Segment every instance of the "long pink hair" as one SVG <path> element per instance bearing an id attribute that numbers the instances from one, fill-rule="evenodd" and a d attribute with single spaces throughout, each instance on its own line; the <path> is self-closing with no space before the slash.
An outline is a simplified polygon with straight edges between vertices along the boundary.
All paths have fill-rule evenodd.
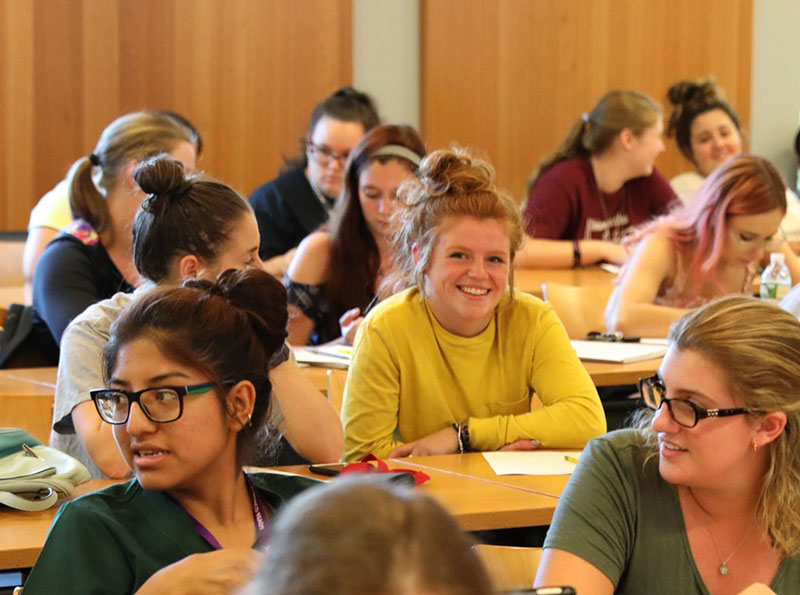
<path id="1" fill-rule="evenodd" d="M 639 242 L 651 233 L 661 233 L 677 244 L 695 245 L 692 267 L 694 279 L 694 293 L 691 297 L 697 297 L 702 287 L 703 278 L 707 277 L 719 286 L 715 276 L 715 267 L 721 258 L 728 229 L 727 221 L 734 216 L 762 214 L 778 207 L 784 215 L 787 208 L 784 182 L 775 167 L 767 160 L 753 155 L 742 154 L 722 164 L 706 178 L 690 203 L 652 221 L 639 229 L 624 241 L 626 246 L 631 246 Z"/>

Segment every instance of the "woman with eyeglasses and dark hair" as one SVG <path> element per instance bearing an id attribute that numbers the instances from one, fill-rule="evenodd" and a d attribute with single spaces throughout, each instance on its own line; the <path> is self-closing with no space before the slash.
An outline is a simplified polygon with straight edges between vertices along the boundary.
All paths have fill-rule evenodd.
<path id="1" fill-rule="evenodd" d="M 633 255 L 623 268 L 616 288 L 607 305 L 605 318 L 608 329 L 638 336 L 663 337 L 676 319 L 689 310 L 721 296 L 733 294 L 752 295 L 754 277 L 765 252 L 781 251 L 794 280 L 800 280 L 800 262 L 786 243 L 775 239 L 786 208 L 785 184 L 775 167 L 763 158 L 750 155 L 740 155 L 727 161 L 706 178 L 692 203 L 637 230 L 625 243 L 635 247 Z"/>
<path id="2" fill-rule="evenodd" d="M 279 277 L 283 275 L 292 257 L 294 248 L 308 235 L 326 222 L 341 191 L 347 157 L 365 133 L 380 123 L 376 108 L 370 96 L 348 86 L 337 90 L 314 107 L 306 136 L 302 139 L 302 158 L 286 162 L 287 171 L 253 191 L 250 202 L 256 214 L 261 237 L 260 256 L 265 262 L 265 269 Z"/>
<path id="3" fill-rule="evenodd" d="M 374 303 L 379 285 L 390 269 L 393 256 L 391 217 L 395 209 L 397 188 L 405 181 L 413 176 L 426 152 L 423 141 L 412 127 L 404 125 L 380 125 L 368 132 L 353 150 L 345 170 L 343 189 L 329 228 L 313 233 L 300 244 L 285 276 L 290 305 L 289 342 L 298 345 L 325 343 L 340 338 L 349 345 L 370 304 Z"/>
<path id="4" fill-rule="evenodd" d="M 262 437 L 270 406 L 271 386 L 268 371 L 273 357 L 285 345 L 287 316 L 286 293 L 280 282 L 259 269 L 227 270 L 215 281 L 189 281 L 184 287 L 159 289 L 147 293 L 126 308 L 113 325 L 104 357 L 105 389 L 91 391 L 98 413 L 104 422 L 113 426 L 114 439 L 136 478 L 71 501 L 60 509 L 43 549 L 25 585 L 25 593 L 229 593 L 249 581 L 263 555 L 258 551 L 268 539 L 270 517 L 288 498 L 316 482 L 303 478 L 265 473 L 245 474 L 242 465 Z"/>
<path id="5" fill-rule="evenodd" d="M 795 593 L 800 583 L 800 397 L 800 322 L 790 314 L 757 299 L 727 296 L 682 316 L 670 329 L 668 350 L 657 376 L 639 382 L 644 403 L 651 409 L 640 417 L 634 428 L 617 431 L 590 441 L 561 497 L 545 545 L 535 585 L 571 583 L 581 595 L 621 593 L 738 593 L 757 582 L 764 592 Z"/>

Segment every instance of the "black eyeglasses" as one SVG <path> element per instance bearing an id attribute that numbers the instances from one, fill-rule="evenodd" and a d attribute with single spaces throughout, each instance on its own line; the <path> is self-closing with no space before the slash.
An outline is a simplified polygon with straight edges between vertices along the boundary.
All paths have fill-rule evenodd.
<path id="1" fill-rule="evenodd" d="M 639 392 L 646 406 L 651 409 L 658 410 L 665 402 L 673 420 L 680 425 L 687 428 L 694 428 L 700 420 L 708 418 L 715 418 L 732 416 L 749 413 L 757 413 L 756 411 L 744 408 L 710 409 L 705 409 L 689 400 L 666 398 L 666 388 L 657 374 L 651 377 L 639 379 Z"/>
<path id="2" fill-rule="evenodd" d="M 318 145 L 307 139 L 306 143 L 306 147 L 310 155 L 314 158 L 315 162 L 322 166 L 327 166 L 333 161 L 338 161 L 343 167 L 349 157 L 350 151 L 337 152 L 323 145 Z"/>
<path id="3" fill-rule="evenodd" d="M 168 386 L 144 389 L 136 392 L 119 389 L 96 389 L 90 391 L 90 395 L 101 418 L 106 422 L 113 425 L 122 425 L 128 421 L 132 403 L 138 403 L 143 412 L 151 421 L 159 423 L 167 423 L 175 421 L 181 417 L 183 410 L 183 398 L 188 395 L 197 395 L 204 394 L 218 387 L 219 383 L 211 382 L 187 386 Z M 236 384 L 233 382 L 223 382 L 223 386 Z"/>

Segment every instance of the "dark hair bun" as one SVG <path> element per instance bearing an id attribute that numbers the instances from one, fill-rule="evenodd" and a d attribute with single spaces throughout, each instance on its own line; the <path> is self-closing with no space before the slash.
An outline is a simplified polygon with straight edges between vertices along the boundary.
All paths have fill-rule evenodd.
<path id="1" fill-rule="evenodd" d="M 162 199 L 169 197 L 178 197 L 186 193 L 191 186 L 192 182 L 186 178 L 182 164 L 171 157 L 162 154 L 139 163 L 134 170 L 133 177 L 142 190 L 150 196 L 143 204 L 143 209 L 151 212 L 158 209 L 158 205 Z"/>
<path id="2" fill-rule="evenodd" d="M 710 105 L 725 99 L 722 89 L 718 86 L 713 78 L 700 79 L 687 81 L 680 81 L 669 88 L 667 96 L 672 105 L 677 106 L 690 102 L 695 105 L 699 106 L 705 104 Z"/>
<path id="3" fill-rule="evenodd" d="M 287 329 L 288 315 L 286 290 L 280 281 L 271 275 L 258 269 L 249 268 L 238 270 L 231 269 L 221 272 L 215 282 L 200 280 L 188 280 L 183 286 L 202 290 L 211 295 L 223 297 L 233 306 L 246 313 L 256 336 L 267 351 L 271 353 L 279 350 L 288 336 Z"/>
<path id="4" fill-rule="evenodd" d="M 425 189 L 425 193 L 430 197 L 442 196 L 446 194 L 467 194 L 488 191 L 493 187 L 495 174 L 493 168 L 488 162 L 470 155 L 464 148 L 455 148 L 434 151 L 422 160 L 416 176 Z"/>

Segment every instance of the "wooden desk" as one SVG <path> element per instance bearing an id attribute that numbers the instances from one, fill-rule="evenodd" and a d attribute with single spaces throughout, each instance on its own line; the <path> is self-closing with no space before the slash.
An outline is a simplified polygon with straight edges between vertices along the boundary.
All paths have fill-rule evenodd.
<path id="1" fill-rule="evenodd" d="M 42 548 L 58 507 L 68 500 L 63 500 L 56 506 L 42 512 L 32 512 L 20 511 L 0 506 L 0 571 L 21 568 L 28 568 L 32 567 Z M 76 487 L 74 497 L 85 494 L 118 482 L 118 480 L 107 480 L 95 479 Z"/>
<path id="2" fill-rule="evenodd" d="M 9 305 L 13 303 L 26 304 L 25 294 L 23 286 L 0 286 L 0 307 L 7 309 Z"/>
<path id="3" fill-rule="evenodd" d="M 20 369 L 0 370 L 0 427 L 17 427 L 25 429 L 43 444 L 48 444 L 52 417 L 55 386 L 56 368 L 31 368 L 29 369 Z"/>
<path id="4" fill-rule="evenodd" d="M 541 285 L 545 282 L 551 282 L 565 285 L 580 286 L 611 285 L 616 276 L 598 267 L 591 266 L 573 269 L 514 269 L 514 283 L 516 288 L 521 291 L 532 294 L 540 298 L 542 297 Z"/>
<path id="5" fill-rule="evenodd" d="M 559 498 L 570 476 L 566 475 L 506 475 L 500 476 L 496 474 L 481 453 L 471 453 L 440 455 L 392 459 L 388 460 L 393 466 L 419 469 L 427 473 L 435 471 L 506 487 L 547 496 L 554 498 Z"/>
<path id="6" fill-rule="evenodd" d="M 463 529 L 469 531 L 530 526 L 550 525 L 557 502 L 557 497 L 496 482 L 485 481 L 479 477 L 471 477 L 465 474 L 458 474 L 432 467 L 423 469 L 425 473 L 431 476 L 431 480 L 416 489 L 435 498 L 452 514 Z M 309 472 L 306 465 L 277 467 L 276 470 L 318 479 L 328 479 Z M 393 469 L 406 468 L 414 468 L 407 459 L 389 460 L 389 467 Z M 462 455 L 450 455 L 456 457 Z"/>

